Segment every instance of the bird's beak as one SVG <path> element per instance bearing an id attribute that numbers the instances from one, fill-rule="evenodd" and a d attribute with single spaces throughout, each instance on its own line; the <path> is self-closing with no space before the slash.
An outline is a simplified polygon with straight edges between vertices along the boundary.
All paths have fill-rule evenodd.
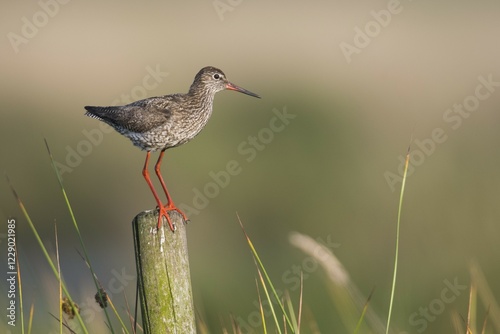
<path id="1" fill-rule="evenodd" d="M 245 89 L 233 84 L 229 82 L 227 82 L 226 87 L 226 89 L 235 91 L 243 93 L 247 95 L 252 96 L 257 98 L 261 98 L 260 96 Z"/>

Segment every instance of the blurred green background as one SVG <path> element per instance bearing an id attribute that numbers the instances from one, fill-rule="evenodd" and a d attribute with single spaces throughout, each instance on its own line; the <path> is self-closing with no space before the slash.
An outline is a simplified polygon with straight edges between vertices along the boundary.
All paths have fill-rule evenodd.
<path id="1" fill-rule="evenodd" d="M 83 106 L 121 104 L 147 97 L 187 91 L 197 71 L 207 64 L 221 68 L 231 81 L 264 97 L 260 100 L 232 92 L 220 92 L 215 99 L 214 114 L 204 131 L 189 144 L 167 152 L 162 171 L 176 204 L 200 209 L 189 214 L 188 235 L 195 305 L 214 333 L 221 332 L 221 322 L 230 328 L 230 314 L 246 321 L 256 312 L 255 267 L 235 215 L 237 211 L 278 288 L 293 289 L 286 277 L 291 269 L 302 265 L 306 256 L 288 243 L 289 232 L 295 231 L 340 244 L 333 250 L 363 294 L 377 287 L 370 305 L 384 322 L 387 316 L 393 268 L 401 159 L 412 141 L 412 172 L 407 182 L 402 218 L 399 274 L 392 325 L 400 333 L 417 333 L 425 330 L 409 319 L 440 296 L 446 280 L 470 286 L 469 263 L 477 260 L 492 288 L 492 296 L 498 300 L 500 216 L 499 196 L 500 90 L 500 4 L 495 1 L 401 1 L 328 2 L 324 1 L 208 1 L 196 3 L 64 1 L 44 0 L 37 2 L 2 2 L 1 7 L 1 76 L 0 169 L 8 174 L 50 250 L 54 250 L 54 221 L 59 230 L 62 271 L 80 306 L 93 308 L 94 285 L 75 249 L 80 249 L 42 139 L 47 138 L 56 160 L 62 165 L 65 186 L 100 279 L 120 308 L 125 307 L 124 291 L 131 302 L 136 291 L 131 221 L 136 214 L 156 204 L 140 172 L 146 155 L 131 145 L 130 141 L 84 115 Z M 41 333 L 58 327 L 47 312 L 57 313 L 57 284 L 4 179 L 0 191 L 1 219 L 17 218 L 17 240 L 24 283 L 25 306 L 35 302 L 34 322 Z M 345 332 L 328 291 L 328 282 L 320 269 L 310 270 L 304 284 L 304 305 L 312 312 L 322 333 Z M 425 333 L 452 332 L 452 314 L 467 315 L 468 289 L 426 323 Z M 213 176 L 235 159 L 242 170 L 204 203 L 194 197 L 197 191 L 204 193 Z M 278 110 L 292 115 L 279 133 L 268 130 Z M 95 332 L 105 332 L 102 314 L 93 313 L 88 325 Z M 5 227 L 0 230 L 2 255 L 6 250 Z M 7 327 L 3 314 L 0 326 L 15 333 L 20 329 Z"/>

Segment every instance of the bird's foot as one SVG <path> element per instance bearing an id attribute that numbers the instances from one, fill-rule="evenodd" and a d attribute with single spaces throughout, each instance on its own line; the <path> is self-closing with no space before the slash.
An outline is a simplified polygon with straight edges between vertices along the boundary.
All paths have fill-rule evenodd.
<path id="1" fill-rule="evenodd" d="M 165 208 L 167 211 L 175 211 L 179 213 L 182 217 L 184 222 L 185 223 L 189 222 L 189 220 L 185 214 L 178 208 L 172 203 L 170 203 L 166 205 Z"/>
<path id="2" fill-rule="evenodd" d="M 162 225 L 163 217 L 165 217 L 167 221 L 172 232 L 175 232 L 176 228 L 175 224 L 172 221 L 168 213 L 169 210 L 163 206 L 161 205 L 157 208 L 159 208 L 159 213 L 157 229 L 159 230 L 160 229 Z"/>
<path id="3" fill-rule="evenodd" d="M 165 217 L 167 221 L 172 232 L 176 232 L 176 227 L 174 223 L 171 219 L 168 213 L 170 211 L 175 211 L 179 213 L 182 217 L 184 222 L 185 223 L 189 222 L 189 220 L 185 214 L 178 208 L 174 205 L 168 205 L 166 206 L 159 206 L 159 211 L 158 226 L 158 230 L 161 228 L 162 224 L 162 217 Z"/>

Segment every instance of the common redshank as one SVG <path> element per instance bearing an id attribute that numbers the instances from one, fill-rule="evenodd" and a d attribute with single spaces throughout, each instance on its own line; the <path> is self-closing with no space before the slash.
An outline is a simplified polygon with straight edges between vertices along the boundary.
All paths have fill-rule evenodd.
<path id="1" fill-rule="evenodd" d="M 261 97 L 228 81 L 225 75 L 221 70 L 214 67 L 205 67 L 197 73 L 188 93 L 184 94 L 175 94 L 149 98 L 141 100 L 122 106 L 99 107 L 95 106 L 85 106 L 87 116 L 95 118 L 108 124 L 121 134 L 129 138 L 135 146 L 147 151 L 146 158 L 142 173 L 156 201 L 159 210 L 158 229 L 162 227 L 162 217 L 166 218 L 171 230 L 175 232 L 175 227 L 167 213 L 173 210 L 179 212 L 185 221 L 188 220 L 185 214 L 174 204 L 163 179 L 160 169 L 162 159 L 166 150 L 183 144 L 191 140 L 204 128 L 212 113 L 214 97 L 217 92 L 227 89 L 243 93 L 255 97 Z M 148 164 L 151 152 L 161 150 L 154 170 L 166 195 L 167 203 L 163 205 L 151 181 L 148 170 Z"/>

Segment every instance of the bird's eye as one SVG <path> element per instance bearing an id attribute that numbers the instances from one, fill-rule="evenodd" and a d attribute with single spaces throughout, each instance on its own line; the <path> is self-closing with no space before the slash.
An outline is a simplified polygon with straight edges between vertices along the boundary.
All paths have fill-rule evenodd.
<path id="1" fill-rule="evenodd" d="M 219 80 L 221 77 L 221 75 L 220 75 L 216 73 L 216 74 L 213 75 L 213 78 L 217 80 Z"/>

